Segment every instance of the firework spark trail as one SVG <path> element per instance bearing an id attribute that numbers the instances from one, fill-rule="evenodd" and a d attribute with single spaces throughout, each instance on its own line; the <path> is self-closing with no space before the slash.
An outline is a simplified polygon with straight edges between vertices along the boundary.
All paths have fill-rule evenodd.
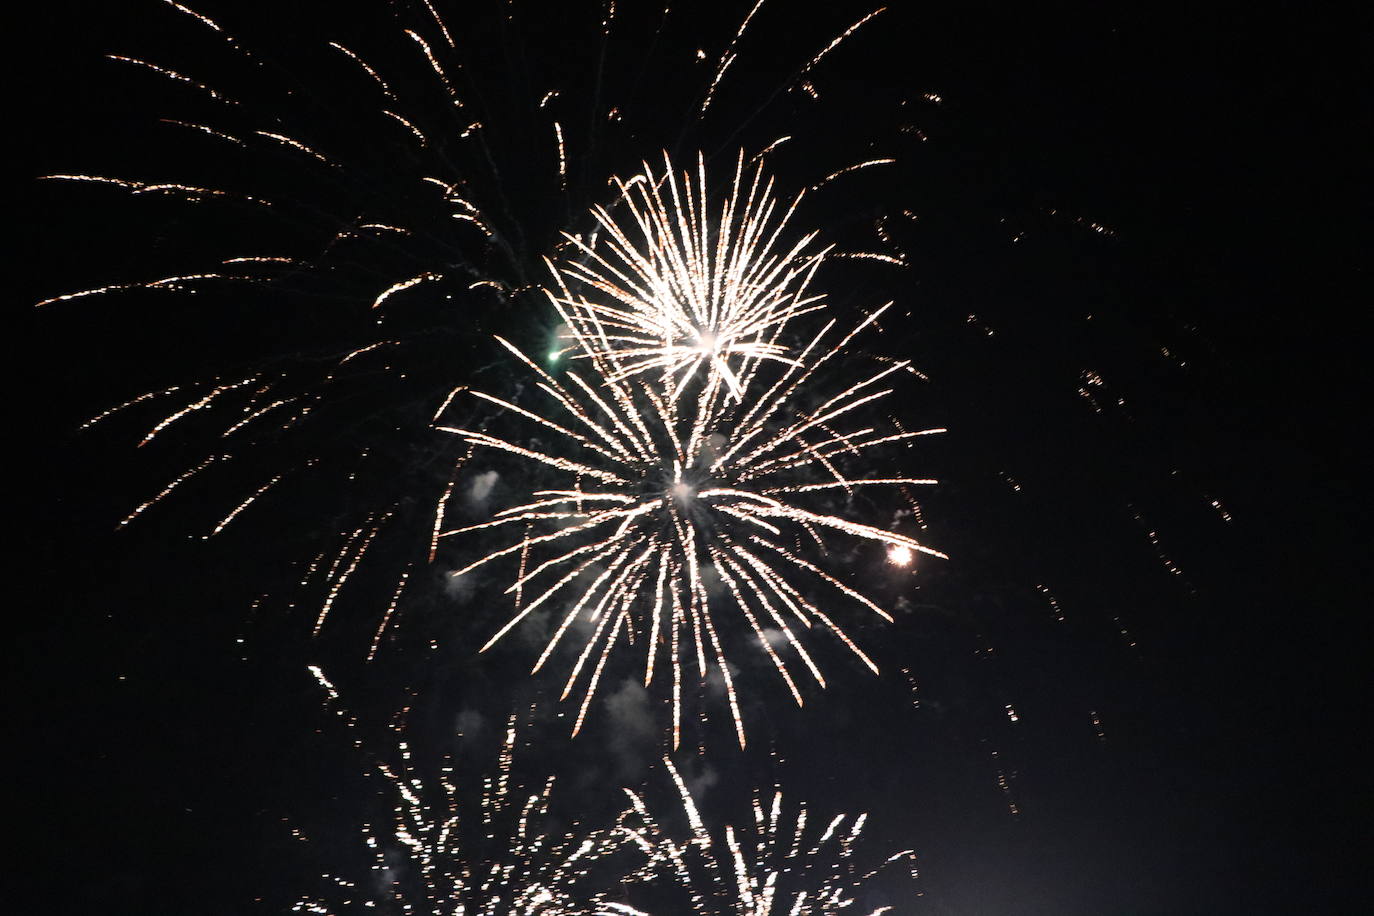
<path id="1" fill-rule="evenodd" d="M 737 57 L 736 48 L 754 17 L 763 4 L 765 0 L 756 0 L 753 6 L 743 19 L 739 28 L 720 58 L 713 76 L 698 112 L 698 118 L 704 117 L 712 102 L 718 87 L 726 72 Z"/>
<path id="2" fill-rule="evenodd" d="M 904 866 L 912 881 L 917 880 L 914 852 L 907 849 L 889 856 L 875 867 L 864 871 L 858 864 L 856 850 L 868 815 L 839 814 L 809 830 L 809 812 L 804 803 L 788 814 L 779 790 L 767 802 L 756 793 L 752 807 L 752 824 L 738 830 L 730 824 L 717 836 L 708 829 L 684 780 L 669 758 L 662 759 L 677 792 L 688 827 L 687 837 L 680 840 L 657 819 L 640 794 L 626 789 L 630 806 L 622 817 L 622 826 L 648 860 L 630 881 L 657 884 L 682 891 L 674 912 L 689 912 L 698 916 L 828 916 L 853 910 L 858 904 L 857 891 L 889 867 Z M 878 916 L 893 909 L 888 905 L 865 911 L 867 916 Z"/>
<path id="3" fill-rule="evenodd" d="M 126 179 L 103 176 L 80 174 L 53 174 L 40 176 L 37 180 L 98 184 L 124 189 L 134 195 L 161 194 L 180 197 L 190 202 L 196 202 L 207 199 L 236 200 L 267 207 L 272 207 L 272 201 L 217 189 L 171 182 L 148 183 Z M 35 304 L 40 305 L 75 297 L 69 294 L 45 300 Z M 152 281 L 148 285 L 165 284 L 181 278 L 170 278 L 162 281 Z M 253 279 L 252 277 L 229 279 Z M 127 287 L 109 287 L 114 289 Z"/>
<path id="4" fill-rule="evenodd" d="M 862 17 L 834 39 L 823 49 L 810 60 L 803 69 L 802 74 L 804 75 L 812 70 L 843 42 L 855 33 L 867 23 L 885 11 L 887 7 L 880 7 Z"/>
<path id="5" fill-rule="evenodd" d="M 436 775 L 421 771 L 405 739 L 384 756 L 374 756 L 372 765 L 385 782 L 393 802 L 389 819 L 361 826 L 360 835 L 372 856 L 371 874 L 355 880 L 330 872 L 321 873 L 322 891 L 299 898 L 293 912 L 340 914 L 376 912 L 377 907 L 399 906 L 403 911 L 450 912 L 475 916 L 646 916 L 642 911 L 605 901 L 606 893 L 591 890 L 589 876 L 603 860 L 626 848 L 631 838 L 618 826 L 587 831 L 578 823 L 557 830 L 548 812 L 556 778 L 550 776 L 528 789 L 513 775 L 517 738 L 517 716 L 510 717 L 493 774 L 481 778 L 481 793 L 463 794 L 453 758 L 444 757 Z M 339 705 L 339 692 L 317 665 L 308 668 L 329 698 L 326 702 L 350 727 L 356 727 L 358 720 Z M 311 843 L 303 833 L 294 831 L 302 842 Z"/>
<path id="6" fill-rule="evenodd" d="M 899 361 L 830 394 L 815 375 L 884 311 L 880 309 L 842 335 L 829 320 L 800 349 L 786 352 L 778 341 L 791 321 L 815 308 L 803 291 L 817 264 L 809 258 L 801 281 L 780 267 L 801 249 L 779 259 L 750 243 L 761 228 L 746 232 L 740 253 L 713 261 L 730 265 L 722 274 L 693 262 L 709 249 L 724 253 L 731 244 L 705 234 L 705 200 L 681 194 L 671 210 L 656 202 L 661 219 L 674 219 L 679 230 L 661 241 L 662 263 L 675 263 L 679 284 L 657 300 L 646 291 L 635 306 L 643 321 L 626 329 L 652 328 L 654 307 L 674 319 L 690 313 L 676 292 L 699 287 L 702 315 L 742 316 L 746 328 L 766 327 L 768 348 L 738 351 L 736 366 L 676 379 L 677 361 L 660 362 L 642 378 L 642 337 L 606 334 L 602 318 L 608 310 L 567 292 L 551 296 L 571 325 L 576 354 L 593 370 L 589 380 L 570 368 L 561 382 L 508 342 L 497 339 L 532 372 L 558 418 L 485 393 L 473 393 L 556 437 L 556 445 L 526 444 L 479 430 L 442 426 L 472 446 L 502 452 L 573 478 L 564 485 L 532 491 L 530 501 L 500 510 L 489 521 L 444 532 L 445 537 L 519 525 L 525 535 L 455 571 L 457 577 L 518 552 L 521 568 L 507 592 L 534 597 L 516 603 L 515 612 L 482 649 L 489 648 L 541 607 L 562 604 L 561 617 L 533 668 L 538 672 L 580 618 L 592 627 L 564 688 L 565 698 L 596 656 L 572 732 L 579 731 L 607 660 L 620 640 L 645 640 L 645 685 L 651 685 L 666 633 L 673 648 L 668 662 L 674 671 L 672 726 L 675 747 L 680 738 L 680 648 L 689 629 L 701 679 L 713 668 L 723 681 L 740 745 L 746 740 L 736 687 L 727 662 L 719 616 L 723 605 L 734 607 L 799 705 L 804 697 L 774 639 L 796 653 L 819 686 L 826 682 L 798 635 L 819 623 L 874 671 L 877 667 L 796 580 L 818 581 L 890 621 L 878 605 L 798 553 L 794 537 L 804 533 L 822 548 L 825 529 L 891 548 L 945 557 L 911 537 L 807 505 L 830 490 L 935 483 L 925 478 L 849 475 L 841 464 L 883 446 L 943 430 L 887 434 L 873 427 L 836 428 L 893 392 L 885 380 L 908 366 Z M 720 232 L 728 234 L 733 203 L 726 203 Z M 744 209 L 750 213 L 761 178 L 756 175 Z M 729 299 L 743 288 L 752 312 Z M 786 292 L 757 291 L 756 286 L 781 282 Z M 729 598 L 710 598 L 717 579 Z"/>
<path id="7" fill-rule="evenodd" d="M 384 633 L 397 608 L 398 604 L 411 572 L 411 566 L 408 564 L 398 581 L 390 603 L 387 608 L 376 631 L 367 656 L 366 661 L 370 662 L 374 659 Z"/>

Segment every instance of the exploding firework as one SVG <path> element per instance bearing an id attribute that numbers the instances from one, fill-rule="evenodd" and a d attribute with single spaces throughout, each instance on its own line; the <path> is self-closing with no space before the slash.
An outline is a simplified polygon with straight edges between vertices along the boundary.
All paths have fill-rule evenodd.
<path id="1" fill-rule="evenodd" d="M 356 879 L 332 873 L 321 874 L 322 890 L 298 900 L 292 911 L 321 914 L 375 911 L 378 906 L 399 906 L 402 911 L 451 912 L 476 916 L 597 916 L 601 914 L 635 914 L 639 911 L 607 901 L 607 893 L 593 890 L 595 866 L 626 846 L 626 832 L 613 827 L 602 830 L 557 829 L 549 809 L 556 777 L 550 776 L 536 789 L 522 789 L 513 772 L 518 727 L 514 716 L 507 725 L 495 773 L 483 778 L 475 812 L 470 811 L 452 760 L 446 758 L 434 777 L 423 775 L 407 742 L 400 741 L 392 760 L 375 762 L 376 770 L 385 782 L 393 805 L 388 824 L 362 826 L 362 837 L 372 859 L 371 875 Z M 320 669 L 311 669 L 333 701 L 339 695 Z M 295 831 L 301 842 L 309 842 L 303 833 Z"/>
<path id="2" fill-rule="evenodd" d="M 778 245 L 801 196 L 779 215 L 770 180 L 764 185 L 761 162 L 746 189 L 742 184 L 744 154 L 740 152 L 731 189 L 714 221 L 710 212 L 704 157 L 698 157 L 695 187 L 687 174 L 680 184 L 666 152 L 662 177 L 648 168 L 628 181 L 615 180 L 634 224 L 628 231 L 602 207 L 594 208 L 595 219 L 608 238 L 603 253 L 574 236 L 566 236 L 583 258 L 564 262 L 556 271 L 560 292 L 549 295 L 579 345 L 573 355 L 614 352 L 618 366 L 608 382 L 619 382 L 639 374 L 654 373 L 670 385 L 667 398 L 675 402 L 700 369 L 719 376 L 735 401 L 743 396 L 742 368 L 762 360 L 789 361 L 777 338 L 789 321 L 820 307 L 821 296 L 805 295 L 825 252 L 802 256 L 816 232 L 801 238 L 784 251 Z M 567 284 L 591 288 L 593 298 L 570 295 Z"/>
<path id="3" fill-rule="evenodd" d="M 627 791 L 631 806 L 622 822 L 648 860 L 636 875 L 638 880 L 678 894 L 672 912 L 711 916 L 818 916 L 855 912 L 876 916 L 895 909 L 885 904 L 869 910 L 859 899 L 865 885 L 884 871 L 902 869 L 913 883 L 917 877 L 914 851 L 902 850 L 865 869 L 857 849 L 868 815 L 837 814 L 827 821 L 812 820 L 805 803 L 789 810 L 777 789 L 770 799 L 754 796 L 751 825 L 738 830 L 730 824 L 716 834 L 708 829 L 687 786 L 670 759 L 663 761 L 679 796 L 687 826 L 685 836 L 665 827 L 638 793 Z"/>
<path id="4" fill-rule="evenodd" d="M 202 303 L 233 301 L 234 342 L 198 363 L 220 365 L 198 381 L 173 377 L 90 420 L 103 426 L 120 416 L 142 425 L 138 445 L 179 451 L 175 469 L 121 519 L 119 529 L 152 517 L 177 496 L 212 513 L 193 522 L 206 540 L 232 537 L 257 519 L 307 516 L 294 508 L 308 492 L 335 523 L 304 530 L 282 523 L 271 557 L 295 561 L 288 586 L 253 602 L 305 606 L 315 636 L 331 625 L 359 582 L 389 577 L 370 602 L 366 655 L 374 658 L 436 557 L 434 505 L 443 505 L 455 485 L 449 441 L 434 439 L 432 426 L 473 378 L 454 359 L 487 324 L 537 300 L 542 256 L 554 253 L 561 285 L 597 290 L 599 296 L 562 296 L 564 319 L 577 335 L 600 333 L 627 351 L 618 382 L 666 372 L 686 387 L 702 368 L 724 380 L 732 399 L 741 398 L 745 363 L 789 360 L 776 336 L 785 322 L 816 305 L 804 293 L 820 254 L 774 245 L 792 212 L 738 169 L 728 232 L 709 228 L 703 185 L 651 182 L 625 189 L 579 231 L 566 217 L 605 197 L 609 150 L 626 148 L 635 135 L 687 134 L 716 115 L 761 3 L 747 6 L 714 65 L 695 48 L 711 20 L 665 11 L 656 23 L 607 7 L 588 46 L 558 44 L 568 59 L 548 75 L 520 69 L 543 52 L 497 59 L 482 54 L 484 29 L 527 42 L 514 5 L 464 9 L 461 31 L 435 4 L 391 9 L 389 26 L 348 37 L 330 14 L 311 19 L 321 54 L 310 67 L 282 66 L 234 23 L 168 0 L 182 59 L 150 59 L 137 52 L 110 54 L 112 61 L 173 87 L 178 106 L 164 126 L 146 175 L 67 170 L 43 177 L 92 192 L 130 195 L 133 207 L 184 202 L 188 216 L 231 213 L 235 229 L 151 273 L 45 298 L 48 308 L 104 296 L 199 296 Z M 801 47 L 778 85 L 751 86 L 755 117 L 782 95 L 813 94 L 822 63 L 878 13 L 817 25 L 830 33 L 815 46 Z M 662 57 L 670 78 L 647 100 L 638 90 L 648 79 L 610 81 L 610 61 L 644 77 L 679 21 L 694 53 Z M 815 187 L 882 160 L 817 163 L 804 185 Z M 294 333 L 242 340 L 239 333 L 265 317 L 244 301 L 262 305 L 274 330 L 287 314 Z M 349 117 L 339 120 L 300 101 L 346 92 Z M 683 264 L 668 259 L 709 234 L 726 245 Z M 664 127 L 668 83 L 694 99 Z M 691 201 L 700 201 L 696 224 L 660 221 Z M 622 206 L 643 236 L 615 235 Z M 794 138 L 782 135 L 765 144 L 758 162 Z M 580 71 L 594 66 L 596 87 L 588 92 Z"/>
<path id="5" fill-rule="evenodd" d="M 474 429 L 446 427 L 473 447 L 498 450 L 557 472 L 563 483 L 533 492 L 529 501 L 501 510 L 489 521 L 444 532 L 448 537 L 516 526 L 524 535 L 455 571 L 461 577 L 502 558 L 518 557 L 514 614 L 486 644 L 486 649 L 540 609 L 559 607 L 559 619 L 533 669 L 538 672 L 579 620 L 587 636 L 562 692 L 565 698 L 586 671 L 590 671 L 573 731 L 579 731 L 608 659 L 620 643 L 643 643 L 647 687 L 663 658 L 671 672 L 673 740 L 679 742 L 683 668 L 692 663 L 703 681 L 713 669 L 723 682 L 741 747 L 746 742 L 738 695 L 724 649 L 733 634 L 719 620 L 726 606 L 738 614 L 800 705 L 803 698 L 786 656 L 793 652 L 819 686 L 826 681 L 798 631 L 826 629 L 876 673 L 877 667 L 825 608 L 838 597 L 891 621 L 880 605 L 806 557 L 827 555 L 826 532 L 901 550 L 944 556 L 910 536 L 857 521 L 851 504 L 836 511 L 826 500 L 838 492 L 851 499 L 859 488 L 933 484 L 931 479 L 848 472 L 845 465 L 942 429 L 888 431 L 864 419 L 893 391 L 892 380 L 911 367 L 898 360 L 845 385 L 823 371 L 845 361 L 852 339 L 879 320 L 885 305 L 842 334 L 830 320 L 791 350 L 780 342 L 817 300 L 768 248 L 735 245 L 732 194 L 714 228 L 705 221 L 706 201 L 689 196 L 669 213 L 654 196 L 655 220 L 695 230 L 655 235 L 659 263 L 672 263 L 680 283 L 645 283 L 636 297 L 616 287 L 613 293 L 633 314 L 592 303 L 562 287 L 550 296 L 575 320 L 570 340 L 589 377 L 573 365 L 561 380 L 502 340 L 535 376 L 547 409 L 542 413 L 483 392 L 477 395 L 517 415 L 558 444 L 540 446 Z M 719 355 L 683 355 L 672 342 L 696 313 L 739 347 Z M 602 319 L 648 334 L 660 328 L 663 346 L 647 347 L 647 336 L 607 334 Z M 679 373 L 684 361 L 711 363 L 704 373 Z M 608 291 L 601 274 L 582 273 L 594 290 Z M 599 215 L 613 239 L 626 237 L 603 212 Z M 807 258 L 800 274 L 809 279 L 820 258 Z M 742 210 L 752 211 L 758 175 Z M 690 287 L 699 305 L 683 304 Z"/>

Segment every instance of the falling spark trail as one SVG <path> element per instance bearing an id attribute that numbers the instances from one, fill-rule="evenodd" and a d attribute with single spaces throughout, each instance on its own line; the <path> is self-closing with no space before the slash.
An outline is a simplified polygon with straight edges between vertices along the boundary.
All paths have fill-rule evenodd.
<path id="1" fill-rule="evenodd" d="M 230 512 L 226 517 L 221 520 L 211 532 L 203 537 L 204 540 L 217 535 L 226 527 L 243 511 L 249 507 L 255 500 L 281 480 L 284 475 L 277 475 L 262 486 Z"/>
<path id="2" fill-rule="evenodd" d="M 114 414 L 144 401 L 165 396 L 181 389 L 181 385 L 174 385 L 159 391 L 146 392 L 113 407 L 109 408 L 86 421 L 81 425 L 80 429 L 85 430 Z"/>
<path id="3" fill-rule="evenodd" d="M 858 170 L 875 166 L 894 164 L 897 160 L 890 158 L 880 158 L 882 159 L 869 160 L 842 168 L 828 175 L 813 186 L 811 190 L 818 190 L 835 179 Z"/>
<path id="4" fill-rule="evenodd" d="M 175 81 L 189 85 L 204 92 L 216 100 L 232 106 L 239 106 L 238 102 L 223 95 L 211 87 L 192 78 L 173 70 L 140 59 L 112 54 L 108 54 L 106 58 L 144 68 Z"/>
<path id="5" fill-rule="evenodd" d="M 390 621 L 396 610 L 402 594 L 410 575 L 410 567 L 409 564 L 399 579 L 391 600 L 375 634 L 365 661 L 372 662 L 375 656 L 383 635 Z"/>
<path id="6" fill-rule="evenodd" d="M 184 472 L 176 477 L 154 496 L 138 506 L 127 516 L 118 523 L 118 528 L 123 528 L 129 524 L 145 511 L 155 505 L 168 495 L 183 482 L 197 474 L 216 461 L 220 456 L 212 455 L 199 464 Z"/>
<path id="7" fill-rule="evenodd" d="M 884 12 L 887 8 L 883 7 L 868 13 L 835 38 L 832 42 L 811 59 L 803 69 L 803 74 L 810 72 L 815 67 L 844 41 L 851 36 L 872 19 Z"/>
<path id="8" fill-rule="evenodd" d="M 431 282 L 441 279 L 440 275 L 427 272 L 426 273 L 395 283 L 376 297 L 372 304 L 372 308 L 379 308 L 383 302 L 393 295 L 413 287 L 424 282 Z"/>

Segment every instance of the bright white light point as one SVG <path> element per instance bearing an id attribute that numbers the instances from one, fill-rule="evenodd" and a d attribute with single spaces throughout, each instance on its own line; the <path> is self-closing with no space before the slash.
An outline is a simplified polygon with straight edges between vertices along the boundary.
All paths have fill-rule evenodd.
<path id="1" fill-rule="evenodd" d="M 705 352 L 712 352 L 716 349 L 717 343 L 716 335 L 708 331 L 701 333 L 698 337 L 698 350 Z"/>
<path id="2" fill-rule="evenodd" d="M 557 363 L 560 359 L 563 352 L 559 350 L 550 350 L 548 353 L 548 361 L 551 363 Z"/>
<path id="3" fill-rule="evenodd" d="M 901 567 L 906 567 L 912 564 L 914 557 L 912 550 L 904 545 L 891 545 L 888 550 L 887 559 L 890 564 Z"/>
<path id="4" fill-rule="evenodd" d="M 692 486 L 683 482 L 677 482 L 670 487 L 668 492 L 672 497 L 680 503 L 685 503 L 691 500 L 694 496 L 694 490 Z"/>

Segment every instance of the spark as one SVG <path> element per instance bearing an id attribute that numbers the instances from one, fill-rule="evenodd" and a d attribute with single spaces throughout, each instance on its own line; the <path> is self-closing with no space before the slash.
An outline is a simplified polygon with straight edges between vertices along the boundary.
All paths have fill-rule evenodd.
<path id="1" fill-rule="evenodd" d="M 1038 583 L 1035 587 L 1039 592 L 1045 596 L 1052 610 L 1056 620 L 1060 622 L 1064 622 L 1066 618 L 1062 609 L 1057 600 L 1047 587 Z"/>
<path id="2" fill-rule="evenodd" d="M 1133 505 L 1128 504 L 1127 508 L 1136 522 L 1145 533 L 1157 557 L 1170 575 L 1181 578 L 1192 592 L 1192 587 L 1185 578 L 1182 570 L 1165 551 L 1156 529 L 1151 526 L 1136 509 Z"/>
<path id="3" fill-rule="evenodd" d="M 355 349 L 340 359 L 337 366 L 342 366 L 357 357 L 385 346 L 392 345 L 398 345 L 401 341 L 391 340 L 381 340 Z"/>
<path id="4" fill-rule="evenodd" d="M 413 123 L 401 115 L 390 110 L 385 109 L 381 112 L 386 116 L 390 117 L 405 127 L 417 138 L 421 146 L 428 145 L 428 139 Z"/>
<path id="5" fill-rule="evenodd" d="M 276 475 L 237 506 L 226 516 L 221 520 L 209 534 L 203 536 L 203 540 L 217 535 L 223 531 L 235 518 L 268 490 L 279 482 L 286 475 Z"/>
<path id="6" fill-rule="evenodd" d="M 766 0 L 757 0 L 743 19 L 736 33 L 721 56 L 698 113 L 698 117 L 704 117 L 713 100 L 717 89 L 726 72 L 734 61 L 737 55 L 735 50 L 753 18 Z"/>
<path id="7" fill-rule="evenodd" d="M 163 0 L 169 5 L 186 15 L 193 17 L 214 31 L 219 33 L 223 33 L 222 27 L 212 19 L 192 9 L 172 0 Z"/>
<path id="8" fill-rule="evenodd" d="M 430 46 L 421 35 L 407 28 L 404 32 L 420 47 L 431 67 L 442 83 L 455 107 L 462 108 L 463 106 L 452 84 L 448 75 L 434 54 Z"/>
<path id="9" fill-rule="evenodd" d="M 431 423 L 437 423 L 440 417 L 448 408 L 456 396 L 462 391 L 467 390 L 467 386 L 457 386 L 450 391 L 432 417 Z"/>
<path id="10" fill-rule="evenodd" d="M 442 275 L 427 272 L 393 284 L 375 298 L 371 307 L 375 309 L 391 296 L 424 282 L 430 282 L 442 279 Z"/>
<path id="11" fill-rule="evenodd" d="M 85 430 L 114 414 L 144 401 L 162 397 L 180 390 L 181 385 L 174 385 L 165 389 L 146 392 L 113 407 L 107 409 L 87 420 L 79 428 Z"/>
<path id="12" fill-rule="evenodd" d="M 456 44 L 444 20 L 429 0 L 423 0 L 425 6 L 428 11 L 437 24 L 447 43 L 451 49 L 456 49 Z"/>
<path id="13" fill-rule="evenodd" d="M 387 97 L 394 100 L 396 97 L 387 83 L 375 70 L 360 57 L 348 48 L 334 41 L 329 41 L 329 46 L 343 53 L 357 64 L 369 77 L 373 79 Z"/>
<path id="14" fill-rule="evenodd" d="M 997 750 L 993 749 L 991 754 L 994 764 L 997 785 L 1002 793 L 1009 812 L 1014 817 L 1019 816 L 1021 812 L 1013 796 L 1011 785 L 1011 780 L 1015 777 L 1014 773 L 1009 774 L 1002 764 L 1000 754 Z M 1012 722 L 1016 721 L 1013 715 Z"/>
<path id="15" fill-rule="evenodd" d="M 1211 497 L 1204 494 L 1204 498 L 1217 512 L 1222 519 L 1227 523 L 1231 523 L 1233 519 L 1229 511 L 1225 508 L 1220 500 Z"/>
<path id="16" fill-rule="evenodd" d="M 267 413 L 279 407 L 294 403 L 300 399 L 296 397 L 290 397 L 275 401 L 261 408 L 250 412 L 243 418 L 229 427 L 221 434 L 221 438 L 225 438 Z"/>
<path id="17" fill-rule="evenodd" d="M 564 139 L 561 125 L 557 120 L 553 124 L 555 133 L 556 143 L 558 154 L 558 168 L 561 188 L 566 189 L 567 167 L 566 155 Z"/>
<path id="18" fill-rule="evenodd" d="M 241 147 L 246 145 L 241 139 L 205 125 L 162 117 L 161 122 L 198 131 Z"/>
<path id="19" fill-rule="evenodd" d="M 828 55 L 845 40 L 851 36 L 868 22 L 886 10 L 883 6 L 871 12 L 862 17 L 843 32 L 809 61 L 802 70 L 803 75 L 813 69 Z"/>
<path id="20" fill-rule="evenodd" d="M 113 60 L 145 68 L 174 81 L 189 85 L 204 92 L 216 100 L 227 104 L 237 106 L 238 102 L 225 96 L 213 88 L 179 72 L 139 59 L 120 55 L 110 54 L 106 58 Z"/>
<path id="21" fill-rule="evenodd" d="M 292 264 L 299 263 L 294 259 L 289 257 L 279 256 L 245 256 L 241 257 L 236 257 L 223 260 L 222 263 L 226 265 L 237 263 L 275 263 Z"/>
<path id="22" fill-rule="evenodd" d="M 239 195 L 217 189 L 166 182 L 150 184 L 136 181 L 101 176 L 78 174 L 54 174 L 39 176 L 39 180 L 56 180 L 105 184 L 130 190 L 135 195 L 158 193 L 181 196 L 193 202 L 207 197 L 234 199 L 271 207 L 270 201 L 244 195 Z"/>
<path id="23" fill-rule="evenodd" d="M 391 518 L 391 513 L 387 513 L 367 534 L 362 540 L 348 567 L 335 579 L 317 618 L 312 635 L 318 636 L 335 601 L 349 578 L 358 567 L 364 556 L 384 525 Z M 360 528 L 355 533 L 354 538 L 364 529 Z M 339 559 L 348 552 L 347 546 Z"/>
<path id="24" fill-rule="evenodd" d="M 753 156 L 750 161 L 751 165 L 762 159 L 778 147 L 792 139 L 791 135 L 785 135 L 777 138 Z"/>
<path id="25" fill-rule="evenodd" d="M 851 165 L 838 170 L 828 175 L 812 187 L 813 191 L 818 190 L 835 179 L 858 170 L 883 165 L 895 164 L 896 160 L 891 158 L 882 158 L 869 160 Z"/>
<path id="26" fill-rule="evenodd" d="M 182 483 L 218 460 L 220 456 L 212 455 L 198 465 L 194 466 L 176 477 L 154 496 L 136 507 L 131 513 L 118 523 L 118 528 L 122 528 L 128 525 L 144 512 L 167 496 Z"/>
<path id="27" fill-rule="evenodd" d="M 371 662 L 375 657 L 377 650 L 387 626 L 395 612 L 411 572 L 411 568 L 408 564 L 398 581 L 391 600 L 375 634 L 365 661 Z"/>
<path id="28" fill-rule="evenodd" d="M 366 223 L 361 225 L 357 228 L 393 232 L 404 236 L 408 236 L 412 234 L 410 230 L 400 227 L 385 224 L 375 223 Z"/>
<path id="29" fill-rule="evenodd" d="M 255 134 L 271 139 L 304 153 L 329 166 L 339 168 L 338 164 L 332 161 L 325 156 L 299 140 L 282 134 L 267 131 L 255 130 Z"/>
<path id="30" fill-rule="evenodd" d="M 901 267 L 908 267 L 907 263 L 903 258 L 876 252 L 831 252 L 828 257 L 839 259 L 847 259 L 870 260 L 886 263 Z"/>
<path id="31" fill-rule="evenodd" d="M 176 411 L 157 423 L 137 445 L 143 446 L 150 442 L 161 432 L 169 426 L 190 413 L 204 409 L 224 393 L 241 388 L 255 381 L 257 376 L 230 383 L 218 385 L 200 399 Z"/>

